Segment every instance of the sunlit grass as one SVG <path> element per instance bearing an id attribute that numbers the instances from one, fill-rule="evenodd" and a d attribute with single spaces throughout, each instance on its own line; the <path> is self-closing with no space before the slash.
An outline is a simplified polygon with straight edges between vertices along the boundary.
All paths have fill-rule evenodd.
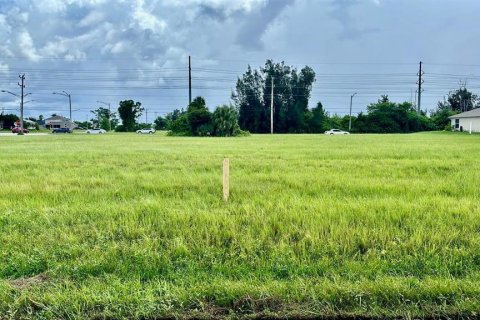
<path id="1" fill-rule="evenodd" d="M 305 316 L 335 315 L 400 316 L 447 315 L 471 315 L 480 308 L 480 217 L 479 186 L 480 136 L 431 133 L 407 135 L 354 135 L 346 136 L 298 135 L 255 136 L 238 138 L 187 138 L 126 134 L 90 136 L 80 134 L 0 138 L 0 177 L 0 316 L 51 318 L 90 317 L 220 316 L 250 314 Z M 231 199 L 225 204 L 221 191 L 221 167 L 224 156 L 231 158 Z"/>

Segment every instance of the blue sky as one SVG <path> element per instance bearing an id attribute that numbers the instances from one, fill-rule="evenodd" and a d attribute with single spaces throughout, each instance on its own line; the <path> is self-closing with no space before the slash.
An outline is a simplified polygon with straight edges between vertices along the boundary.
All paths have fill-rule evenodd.
<path id="1" fill-rule="evenodd" d="M 321 101 L 330 113 L 347 114 L 350 94 L 358 92 L 354 100 L 354 112 L 360 111 L 386 93 L 395 101 L 409 101 L 415 97 L 418 63 L 424 61 L 425 77 L 422 109 L 430 110 L 450 91 L 465 83 L 470 90 L 480 94 L 480 31 L 477 14 L 480 10 L 480 1 L 472 0 L 157 0 L 72 0 L 12 1 L 0 0 L 0 89 L 18 92 L 18 74 L 26 73 L 26 92 L 33 93 L 26 100 L 34 99 L 25 106 L 25 116 L 56 113 L 68 115 L 68 99 L 51 93 L 64 90 L 71 94 L 74 120 L 86 120 L 90 110 L 102 105 L 95 101 L 109 102 L 115 109 L 119 100 L 132 99 L 141 102 L 148 110 L 149 123 L 157 115 L 163 115 L 175 108 L 185 107 L 188 101 L 187 80 L 188 55 L 193 57 L 193 95 L 203 95 L 211 109 L 218 105 L 228 103 L 237 77 L 246 70 L 247 65 L 258 68 L 269 58 L 300 68 L 308 64 L 317 72 L 317 79 L 312 93 L 311 106 Z M 9 112 L 18 107 L 18 101 L 10 94 L 0 93 L 0 107 Z"/>

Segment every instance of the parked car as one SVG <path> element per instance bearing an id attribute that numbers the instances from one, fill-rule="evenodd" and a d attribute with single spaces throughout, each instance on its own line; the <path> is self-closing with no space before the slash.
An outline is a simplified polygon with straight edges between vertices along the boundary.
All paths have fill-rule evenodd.
<path id="1" fill-rule="evenodd" d="M 88 134 L 105 134 L 106 132 L 107 131 L 103 129 L 99 129 L 97 128 L 95 129 L 90 129 L 85 132 Z"/>
<path id="2" fill-rule="evenodd" d="M 12 128 L 12 133 L 14 133 L 18 134 L 21 130 L 21 128 L 19 127 L 14 127 L 16 128 Z M 23 129 L 23 133 L 29 133 L 29 130 L 25 128 Z"/>
<path id="3" fill-rule="evenodd" d="M 136 131 L 137 134 L 153 134 L 157 131 L 153 128 L 149 128 L 147 129 L 141 129 Z"/>
<path id="4" fill-rule="evenodd" d="M 331 135 L 346 135 L 350 134 L 349 132 L 340 130 L 338 129 L 332 129 L 324 132 L 326 133 L 324 134 Z"/>
<path id="5" fill-rule="evenodd" d="M 72 130 L 69 128 L 54 128 L 52 131 L 52 133 L 72 133 Z"/>

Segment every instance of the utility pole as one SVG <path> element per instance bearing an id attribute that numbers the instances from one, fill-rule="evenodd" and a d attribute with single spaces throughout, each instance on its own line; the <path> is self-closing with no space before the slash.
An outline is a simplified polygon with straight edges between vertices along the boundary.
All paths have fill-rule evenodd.
<path id="1" fill-rule="evenodd" d="M 274 97 L 274 79 L 272 75 L 271 82 L 271 117 L 271 134 L 273 134 L 274 126 L 274 109 L 273 111 L 274 105 L 273 101 Z"/>
<path id="2" fill-rule="evenodd" d="M 357 94 L 356 92 L 350 96 L 350 104 L 349 121 L 349 131 L 351 131 L 352 115 L 351 116 L 352 112 L 353 97 Z"/>
<path id="3" fill-rule="evenodd" d="M 191 56 L 189 56 L 189 104 L 191 104 L 192 100 L 192 84 L 191 67 Z"/>
<path id="4" fill-rule="evenodd" d="M 21 79 L 21 83 L 19 82 L 18 84 L 21 88 L 21 92 L 20 99 L 21 97 L 20 110 L 20 132 L 17 134 L 22 135 L 24 134 L 23 111 L 24 97 L 24 93 L 25 83 L 24 85 L 25 78 L 25 74 L 19 75 L 19 77 Z"/>
<path id="5" fill-rule="evenodd" d="M 148 110 L 146 107 L 145 110 L 146 122 L 144 123 L 148 124 Z"/>
<path id="6" fill-rule="evenodd" d="M 25 74 L 19 75 L 19 77 L 21 79 L 21 83 L 19 82 L 18 84 L 21 88 L 21 95 L 19 95 L 10 91 L 6 90 L 1 90 L 1 92 L 7 93 L 12 95 L 18 98 L 20 98 L 20 113 L 21 111 L 20 120 L 20 132 L 18 132 L 19 136 L 24 134 L 23 129 L 24 129 L 23 124 L 23 108 L 24 104 L 35 100 L 29 100 L 31 101 L 24 102 L 24 98 L 29 95 L 32 93 L 30 93 L 24 94 L 25 82 Z M 4 107 L 2 110 L 2 115 L 4 111 Z"/>
<path id="7" fill-rule="evenodd" d="M 419 78 L 417 83 L 418 85 L 418 103 L 417 108 L 419 114 L 421 110 L 421 99 L 422 89 L 422 85 L 424 81 L 422 79 L 423 74 L 424 74 L 422 70 L 422 61 L 420 61 L 419 66 L 419 70 L 418 74 Z"/>

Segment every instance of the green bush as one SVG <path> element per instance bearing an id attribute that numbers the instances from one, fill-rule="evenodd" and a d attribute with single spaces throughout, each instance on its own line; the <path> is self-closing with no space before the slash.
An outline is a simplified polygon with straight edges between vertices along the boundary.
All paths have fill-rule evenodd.
<path id="1" fill-rule="evenodd" d="M 118 125 L 115 129 L 116 132 L 125 132 L 127 131 L 124 125 Z"/>
<path id="2" fill-rule="evenodd" d="M 213 125 L 213 129 L 215 136 L 234 136 L 239 133 L 240 129 L 238 122 L 238 113 L 236 109 L 232 106 L 223 105 L 217 108 L 214 112 L 212 118 Z"/>

